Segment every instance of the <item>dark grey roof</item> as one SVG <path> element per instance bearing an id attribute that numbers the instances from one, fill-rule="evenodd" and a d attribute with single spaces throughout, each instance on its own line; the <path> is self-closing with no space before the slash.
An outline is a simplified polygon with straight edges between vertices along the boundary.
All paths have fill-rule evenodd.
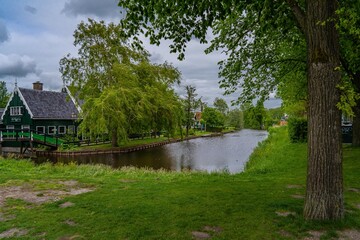
<path id="1" fill-rule="evenodd" d="M 33 119 L 77 119 L 79 113 L 75 105 L 67 93 L 62 92 L 44 91 L 28 89 L 23 88 L 19 88 L 19 92 L 20 91 L 26 103 L 33 115 Z"/>

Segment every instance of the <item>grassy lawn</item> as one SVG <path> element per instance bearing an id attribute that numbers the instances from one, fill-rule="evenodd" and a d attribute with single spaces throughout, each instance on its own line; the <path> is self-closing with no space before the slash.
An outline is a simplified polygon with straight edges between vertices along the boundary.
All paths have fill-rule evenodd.
<path id="1" fill-rule="evenodd" d="M 344 147 L 344 170 L 346 217 L 342 222 L 306 222 L 302 219 L 303 197 L 305 190 L 306 162 L 306 144 L 289 144 L 285 127 L 271 130 L 271 136 L 257 148 L 250 160 L 244 173 L 232 175 L 226 173 L 174 172 L 127 168 L 120 170 L 115 170 L 102 166 L 51 165 L 47 164 L 36 166 L 24 160 L 0 160 L 0 235 L 6 233 L 11 235 L 9 230 L 17 231 L 18 239 L 196 239 L 202 236 L 211 236 L 211 239 L 302 239 L 316 235 L 322 235 L 321 239 L 339 238 L 341 231 L 352 229 L 357 234 L 360 229 L 360 149 Z M 28 192 L 29 197 L 14 197 L 14 192 L 21 196 Z M 10 192 L 12 197 L 4 198 Z"/>

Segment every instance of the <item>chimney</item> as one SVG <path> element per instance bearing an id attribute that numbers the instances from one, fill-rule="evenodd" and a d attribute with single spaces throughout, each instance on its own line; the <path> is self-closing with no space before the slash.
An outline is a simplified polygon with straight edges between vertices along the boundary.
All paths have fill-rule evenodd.
<path id="1" fill-rule="evenodd" d="M 43 89 L 43 83 L 42 83 L 39 81 L 35 82 L 33 84 L 33 89 L 36 90 L 42 91 Z"/>

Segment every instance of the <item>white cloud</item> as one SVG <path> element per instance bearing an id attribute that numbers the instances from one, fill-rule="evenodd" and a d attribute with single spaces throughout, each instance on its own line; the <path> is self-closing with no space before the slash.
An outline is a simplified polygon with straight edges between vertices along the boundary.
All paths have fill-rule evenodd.
<path id="1" fill-rule="evenodd" d="M 40 74 L 40 72 L 37 68 L 35 61 L 31 58 L 27 56 L 26 55 L 22 56 L 15 54 L 8 55 L 0 54 L 0 78 L 7 77 L 7 76 L 18 77 L 24 77 L 32 73 L 36 74 L 36 75 Z"/>

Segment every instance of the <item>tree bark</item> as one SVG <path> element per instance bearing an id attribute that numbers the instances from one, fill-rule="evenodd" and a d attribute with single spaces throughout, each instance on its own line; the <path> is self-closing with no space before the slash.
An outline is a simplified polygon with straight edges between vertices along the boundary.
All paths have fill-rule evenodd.
<path id="1" fill-rule="evenodd" d="M 111 134 L 112 140 L 111 138 L 112 142 L 112 147 L 118 147 L 118 140 L 117 131 L 116 129 L 112 131 Z"/>
<path id="2" fill-rule="evenodd" d="M 343 189 L 342 166 L 341 123 L 341 114 L 336 105 L 340 100 L 340 94 L 336 86 L 340 83 L 341 74 L 338 69 L 340 65 L 339 44 L 339 39 L 335 24 L 337 18 L 335 12 L 337 8 L 337 1 L 331 0 L 313 0 L 307 2 L 306 34 L 307 46 L 308 90 L 309 94 L 308 125 L 308 158 L 307 185 L 304 212 L 305 219 L 314 220 L 335 220 L 343 218 L 344 214 Z"/>

